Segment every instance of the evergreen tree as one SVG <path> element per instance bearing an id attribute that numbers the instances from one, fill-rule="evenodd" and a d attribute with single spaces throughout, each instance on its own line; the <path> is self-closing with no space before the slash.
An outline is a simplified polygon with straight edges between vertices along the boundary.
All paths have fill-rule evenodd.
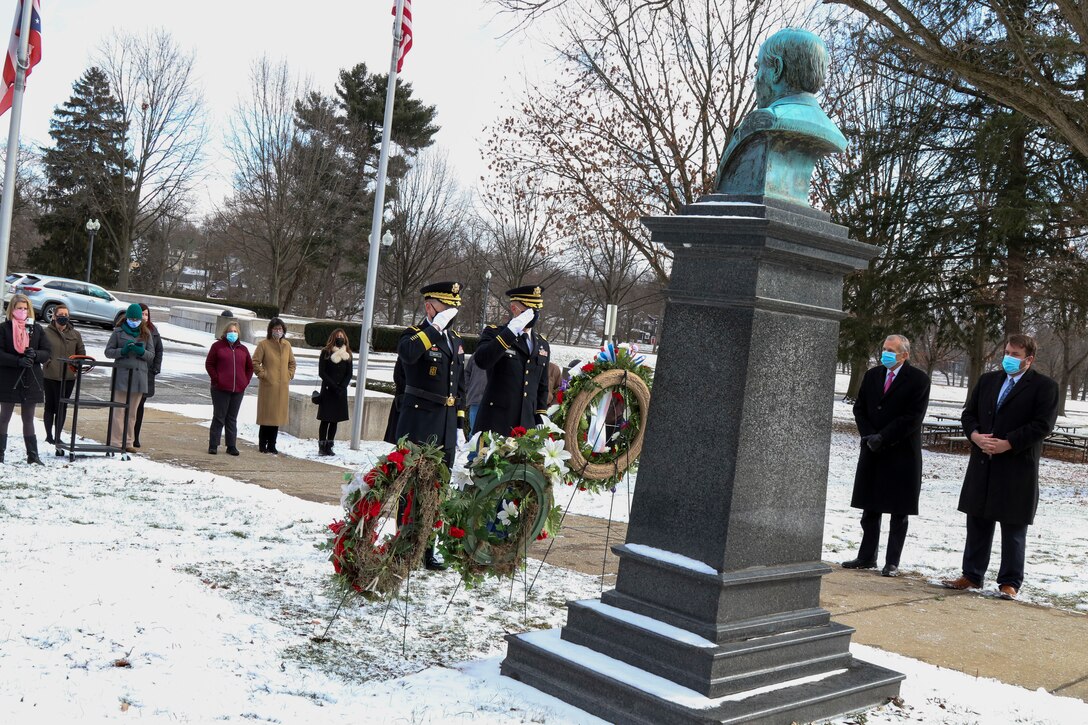
<path id="1" fill-rule="evenodd" d="M 130 187 L 129 175 L 133 164 L 123 151 L 123 140 L 126 130 L 120 106 L 111 92 L 106 73 L 93 66 L 73 85 L 73 93 L 69 100 L 54 110 L 50 133 L 55 146 L 44 150 L 43 161 L 47 184 L 43 200 L 44 211 L 37 224 L 44 241 L 28 254 L 28 264 L 37 271 L 64 276 L 81 278 L 85 275 L 89 241 L 85 226 L 88 219 L 97 217 L 102 226 L 94 251 L 91 280 L 101 284 L 113 284 L 118 278 L 118 259 L 115 244 L 110 243 L 117 228 L 122 192 Z"/>

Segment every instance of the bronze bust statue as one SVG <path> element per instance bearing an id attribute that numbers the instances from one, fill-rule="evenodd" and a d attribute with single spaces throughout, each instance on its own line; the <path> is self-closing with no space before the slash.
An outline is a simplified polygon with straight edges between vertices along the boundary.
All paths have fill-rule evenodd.
<path id="1" fill-rule="evenodd" d="M 845 150 L 848 141 L 820 107 L 814 94 L 823 86 L 829 62 L 829 54 L 823 41 L 813 33 L 799 29 L 785 29 L 774 33 L 760 48 L 755 79 L 757 108 L 743 119 L 722 155 L 715 186 L 718 193 L 779 198 L 793 203 L 808 204 L 809 185 L 814 165 L 821 156 Z"/>

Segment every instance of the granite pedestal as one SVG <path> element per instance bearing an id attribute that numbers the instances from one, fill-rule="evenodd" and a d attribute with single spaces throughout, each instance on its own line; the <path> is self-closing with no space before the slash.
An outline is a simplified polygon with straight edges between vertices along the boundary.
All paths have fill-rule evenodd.
<path id="1" fill-rule="evenodd" d="M 848 239 L 846 230 L 811 208 L 758 197 L 710 195 L 676 216 L 645 219 L 654 239 L 675 253 L 655 383 L 626 543 L 614 549 L 620 559 L 616 588 L 597 600 L 569 603 L 567 625 L 558 634 L 543 632 L 509 636 L 503 672 L 614 722 L 737 722 L 788 723 L 824 718 L 871 707 L 897 695 L 902 675 L 855 659 L 848 652 L 851 628 L 833 623 L 819 604 L 820 580 L 829 570 L 821 558 L 835 363 L 844 274 L 865 266 L 877 249 Z"/>

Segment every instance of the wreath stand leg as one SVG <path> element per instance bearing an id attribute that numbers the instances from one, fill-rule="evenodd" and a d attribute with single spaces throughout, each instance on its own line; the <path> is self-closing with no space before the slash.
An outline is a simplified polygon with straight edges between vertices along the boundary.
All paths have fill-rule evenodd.
<path id="1" fill-rule="evenodd" d="M 454 589 L 448 602 L 443 612 L 443 617 L 445 616 L 454 599 L 461 589 L 464 584 L 464 580 L 462 578 Z"/>
<path id="2" fill-rule="evenodd" d="M 409 608 L 410 601 L 409 600 L 411 575 L 411 568 L 409 568 L 406 579 L 405 592 L 405 608 L 402 635 L 402 657 L 406 657 L 406 640 L 408 624 Z"/>
<path id="3" fill-rule="evenodd" d="M 354 592 L 349 588 L 344 594 L 325 629 L 322 635 L 318 637 L 312 637 L 311 640 L 316 643 L 322 643 L 327 641 L 327 635 L 331 628 L 348 597 Z"/>
<path id="4" fill-rule="evenodd" d="M 531 592 L 539 575 L 554 544 L 556 538 L 551 538 L 548 547 L 528 588 L 527 595 Z M 578 491 L 578 487 L 574 486 L 571 496 L 560 520 L 558 528 L 561 529 L 574 498 Z"/>

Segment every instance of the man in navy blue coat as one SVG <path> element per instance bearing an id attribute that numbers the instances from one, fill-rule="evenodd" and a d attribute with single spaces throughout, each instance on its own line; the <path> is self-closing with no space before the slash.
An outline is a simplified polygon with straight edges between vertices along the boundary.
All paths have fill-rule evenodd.
<path id="1" fill-rule="evenodd" d="M 1006 340 L 1002 369 L 982 375 L 968 397 L 961 419 L 965 434 L 971 441 L 970 458 L 957 509 L 967 515 L 967 529 L 961 577 L 941 581 L 944 586 L 959 590 L 981 588 L 988 567 L 996 524 L 1001 523 L 1001 562 L 997 580 L 1000 598 L 1015 599 L 1022 585 L 1025 570 L 1027 528 L 1034 520 L 1039 498 L 1038 472 L 1043 442 L 1055 425 L 1059 400 L 1059 388 L 1054 380 L 1031 369 L 1037 350 L 1035 340 L 1026 334 L 1012 334 Z"/>

